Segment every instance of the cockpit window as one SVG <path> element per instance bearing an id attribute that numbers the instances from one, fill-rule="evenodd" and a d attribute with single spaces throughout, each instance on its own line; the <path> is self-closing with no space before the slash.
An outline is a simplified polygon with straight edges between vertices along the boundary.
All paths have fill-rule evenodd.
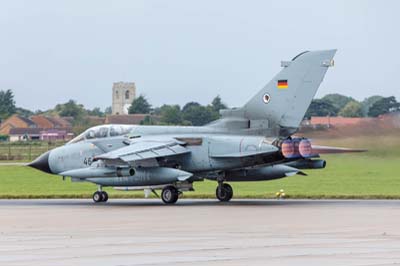
<path id="1" fill-rule="evenodd" d="M 133 128 L 132 126 L 118 125 L 114 125 L 110 127 L 110 136 L 116 136 L 125 135 L 131 132 Z"/>
<path id="2" fill-rule="evenodd" d="M 108 136 L 108 127 L 102 127 L 98 128 L 95 132 L 95 137 L 98 138 L 104 138 Z"/>
<path id="3" fill-rule="evenodd" d="M 74 143 L 82 141 L 86 139 L 87 140 L 98 138 L 105 138 L 109 136 L 111 137 L 116 136 L 127 135 L 127 134 L 132 132 L 134 127 L 129 125 L 105 125 L 101 126 L 97 126 L 87 129 L 87 130 L 70 141 L 68 144 Z"/>
<path id="4" fill-rule="evenodd" d="M 85 136 L 86 139 L 91 139 L 95 138 L 95 131 L 90 129 L 91 130 L 87 130 Z"/>
<path id="5" fill-rule="evenodd" d="M 124 135 L 130 133 L 132 131 L 132 127 L 128 126 L 122 126 L 122 135 Z"/>
<path id="6" fill-rule="evenodd" d="M 112 126 L 110 129 L 110 136 L 117 136 L 122 134 L 122 127 L 120 126 Z"/>

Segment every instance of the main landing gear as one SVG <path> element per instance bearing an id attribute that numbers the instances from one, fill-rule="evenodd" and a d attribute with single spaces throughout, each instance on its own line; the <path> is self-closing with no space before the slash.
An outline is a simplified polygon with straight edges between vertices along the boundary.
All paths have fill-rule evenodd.
<path id="1" fill-rule="evenodd" d="M 162 190 L 161 197 L 162 201 L 167 204 L 173 204 L 177 202 L 180 193 L 179 191 L 175 186 L 169 185 L 170 186 L 165 186 Z"/>
<path id="2" fill-rule="evenodd" d="M 101 186 L 99 186 L 99 190 L 94 193 L 93 196 L 93 201 L 96 203 L 103 202 L 107 202 L 108 200 L 108 196 L 107 192 L 103 191 L 102 190 Z"/>
<path id="3" fill-rule="evenodd" d="M 230 201 L 233 196 L 233 190 L 231 186 L 229 184 L 220 182 L 219 183 L 216 189 L 216 197 L 222 202 L 226 202 Z"/>

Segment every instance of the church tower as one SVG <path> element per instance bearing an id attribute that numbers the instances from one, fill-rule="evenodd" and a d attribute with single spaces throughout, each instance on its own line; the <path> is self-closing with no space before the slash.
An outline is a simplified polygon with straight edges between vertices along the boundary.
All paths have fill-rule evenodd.
<path id="1" fill-rule="evenodd" d="M 128 110 L 133 100 L 135 99 L 136 95 L 136 87 L 134 82 L 115 82 L 114 84 L 113 82 L 112 93 L 112 113 L 113 115 L 117 115 L 128 114 Z"/>

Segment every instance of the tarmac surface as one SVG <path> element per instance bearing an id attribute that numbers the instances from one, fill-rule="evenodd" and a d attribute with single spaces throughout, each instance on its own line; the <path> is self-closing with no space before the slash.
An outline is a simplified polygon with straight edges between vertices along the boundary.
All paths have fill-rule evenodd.
<path id="1" fill-rule="evenodd" d="M 220 203 L 215 200 L 181 200 L 174 206 L 163 205 L 159 200 L 120 200 L 112 199 L 106 204 L 95 204 L 89 200 L 0 200 L 0 265 L 53 265 L 243 265 L 324 265 L 389 265 L 400 264 L 400 201 L 330 200 L 237 200 L 227 203 Z"/>

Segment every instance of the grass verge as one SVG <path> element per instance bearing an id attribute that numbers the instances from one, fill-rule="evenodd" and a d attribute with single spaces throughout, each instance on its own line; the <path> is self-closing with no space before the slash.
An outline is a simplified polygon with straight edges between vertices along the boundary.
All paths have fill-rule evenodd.
<path id="1" fill-rule="evenodd" d="M 294 176 L 277 180 L 261 182 L 251 182 L 229 183 L 234 187 L 234 198 L 274 198 L 277 191 L 284 189 L 287 198 L 320 199 L 400 199 L 400 139 L 396 136 L 383 136 L 378 139 L 369 137 L 352 139 L 351 138 L 321 141 L 333 145 L 370 149 L 367 153 L 348 154 L 324 156 L 328 163 L 326 169 L 320 170 L 306 170 L 307 176 Z M 22 166 L 0 166 L 0 198 L 6 199 L 25 198 L 90 198 L 96 189 L 95 184 L 85 183 L 74 183 L 67 180 L 62 182 L 61 177 L 46 174 L 31 168 Z M 216 183 L 211 181 L 197 182 L 194 186 L 196 191 L 184 193 L 184 198 L 215 198 L 215 191 Z M 111 198 L 144 198 L 144 192 L 128 192 L 114 191 L 110 188 L 107 189 Z"/>

